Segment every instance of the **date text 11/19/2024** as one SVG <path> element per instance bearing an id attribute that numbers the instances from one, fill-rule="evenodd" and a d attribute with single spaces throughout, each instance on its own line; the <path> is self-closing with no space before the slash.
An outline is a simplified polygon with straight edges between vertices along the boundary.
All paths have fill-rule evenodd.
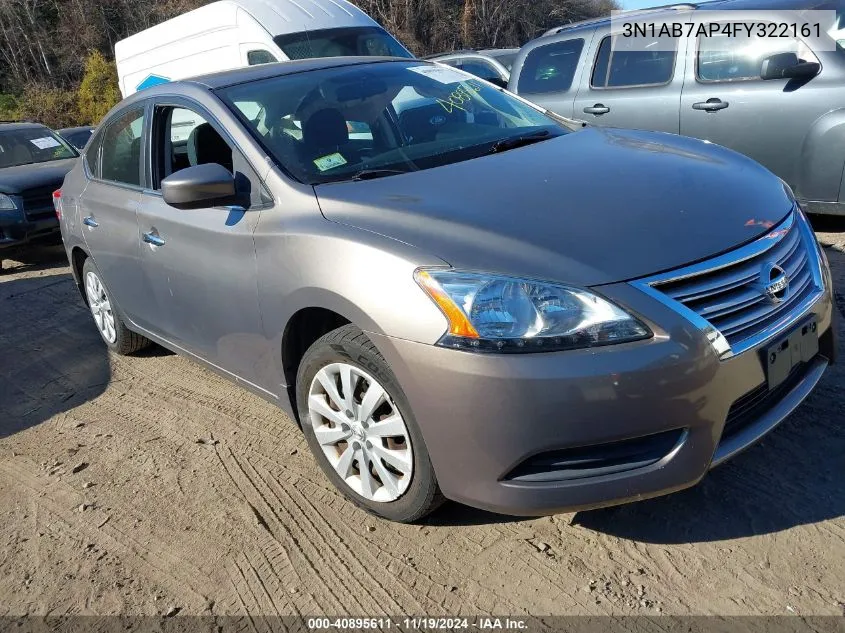
<path id="1" fill-rule="evenodd" d="M 317 631 L 324 630 L 384 630 L 393 628 L 411 630 L 528 630 L 528 625 L 526 621 L 518 618 L 504 618 L 490 617 L 468 618 L 428 617 L 372 618 L 354 617 L 322 618 L 308 618 L 306 624 L 308 629 Z"/>

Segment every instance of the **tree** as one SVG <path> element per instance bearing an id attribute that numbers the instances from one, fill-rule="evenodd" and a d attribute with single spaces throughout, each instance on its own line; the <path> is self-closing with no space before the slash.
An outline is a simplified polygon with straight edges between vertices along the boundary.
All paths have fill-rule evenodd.
<path id="1" fill-rule="evenodd" d="M 58 88 L 42 84 L 30 84 L 25 90 L 20 100 L 20 115 L 23 119 L 36 121 L 55 129 L 66 126 L 76 125 L 80 123 L 80 119 L 76 102 L 76 93 L 62 88 Z"/>
<path id="2" fill-rule="evenodd" d="M 113 106 L 117 104 L 121 99 L 118 82 L 118 78 L 115 64 L 104 57 L 102 53 L 95 50 L 90 53 L 86 60 L 84 74 L 78 92 L 77 99 L 79 115 L 82 121 L 87 124 L 97 125 Z"/>
<path id="3" fill-rule="evenodd" d="M 21 115 L 65 125 L 75 122 L 97 123 L 120 97 L 112 61 L 116 41 L 207 3 L 212 0 L 0 0 L 0 94 L 11 94 L 17 98 Z M 472 47 L 519 47 L 552 27 L 607 14 L 617 6 L 616 0 L 352 0 L 415 53 L 420 56 Z M 3 112 L 15 112 L 14 107 L 0 105 Z"/>

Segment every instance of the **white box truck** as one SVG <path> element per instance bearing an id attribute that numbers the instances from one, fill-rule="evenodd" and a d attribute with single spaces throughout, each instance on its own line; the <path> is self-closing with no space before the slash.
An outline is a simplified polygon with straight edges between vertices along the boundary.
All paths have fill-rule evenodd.
<path id="1" fill-rule="evenodd" d="M 115 47 L 115 56 L 121 91 L 124 97 L 148 87 L 184 78 L 251 65 L 317 57 L 350 56 L 387 56 L 414 57 L 398 41 L 363 11 L 345 0 L 221 0 L 169 20 L 118 42 Z"/>

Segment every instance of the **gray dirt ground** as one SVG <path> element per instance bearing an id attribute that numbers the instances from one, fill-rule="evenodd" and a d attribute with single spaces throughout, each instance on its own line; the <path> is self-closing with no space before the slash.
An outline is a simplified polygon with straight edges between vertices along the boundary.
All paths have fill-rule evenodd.
<path id="1" fill-rule="evenodd" d="M 164 614 L 177 607 L 181 614 L 535 614 L 845 614 L 845 389 L 845 366 L 835 366 L 801 409 L 760 445 L 710 474 L 700 486 L 673 496 L 613 509 L 530 520 L 511 519 L 449 504 L 420 527 L 381 522 L 352 507 L 325 481 L 294 424 L 275 408 L 183 358 L 157 348 L 133 358 L 109 357 L 73 286 L 61 248 L 32 252 L 0 279 L 0 614 Z M 837 289 L 845 294 L 845 218 L 816 222 L 835 271 Z"/>

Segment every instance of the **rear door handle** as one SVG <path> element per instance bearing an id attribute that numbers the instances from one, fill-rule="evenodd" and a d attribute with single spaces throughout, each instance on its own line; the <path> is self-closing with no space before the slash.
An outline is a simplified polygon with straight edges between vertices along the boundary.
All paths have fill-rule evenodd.
<path id="1" fill-rule="evenodd" d="M 699 110 L 713 112 L 725 109 L 729 107 L 729 102 L 723 101 L 717 98 L 712 98 L 704 102 L 693 103 L 692 108 L 695 110 Z"/>
<path id="2" fill-rule="evenodd" d="M 89 216 L 88 216 L 83 219 L 83 223 L 87 226 L 93 228 L 97 228 L 99 225 L 93 217 Z"/>
<path id="3" fill-rule="evenodd" d="M 602 115 L 610 112 L 610 108 L 598 103 L 591 107 L 585 107 L 583 110 L 584 113 L 596 115 Z"/>
<path id="4" fill-rule="evenodd" d="M 152 233 L 144 233 L 143 236 L 143 241 L 153 246 L 163 246 L 167 243 L 165 240 L 156 234 Z"/>

